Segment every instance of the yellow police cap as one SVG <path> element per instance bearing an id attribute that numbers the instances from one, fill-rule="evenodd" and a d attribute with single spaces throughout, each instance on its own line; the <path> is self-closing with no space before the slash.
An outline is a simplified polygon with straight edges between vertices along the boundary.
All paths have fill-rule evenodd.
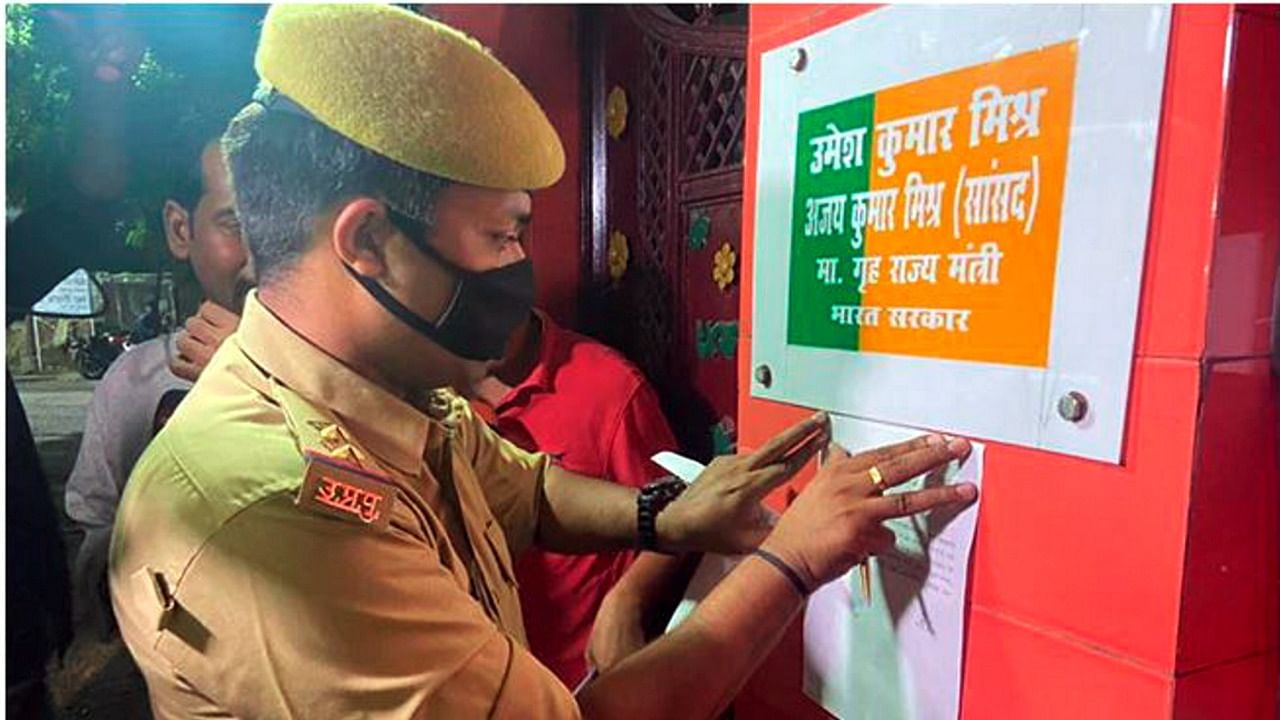
<path id="1" fill-rule="evenodd" d="M 554 184 L 563 173 L 565 161 L 560 139 L 539 105 L 518 79 L 477 41 L 452 28 L 409 11 L 386 5 L 285 4 L 272 6 L 265 17 L 255 61 L 260 78 L 330 128 L 369 149 L 409 167 L 466 184 L 505 190 L 538 189 Z"/>

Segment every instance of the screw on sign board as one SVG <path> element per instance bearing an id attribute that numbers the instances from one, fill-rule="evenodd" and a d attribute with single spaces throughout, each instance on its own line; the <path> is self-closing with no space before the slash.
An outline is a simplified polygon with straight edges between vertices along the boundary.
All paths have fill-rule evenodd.
<path id="1" fill-rule="evenodd" d="M 1168 7 L 948 7 L 896 6 L 869 13 L 763 54 L 756 185 L 753 365 L 770 367 L 773 383 L 753 386 L 753 395 L 890 423 L 939 429 L 1114 462 L 1120 455 L 1149 208 L 1169 23 Z M 1088 413 L 1066 417 L 1057 411 L 1062 397 L 1085 397 Z"/>
<path id="2" fill-rule="evenodd" d="M 986 443 L 981 514 L 969 569 L 960 718 L 1070 718 L 1274 718 L 1277 699 L 1277 513 L 1275 379 L 1271 372 L 1272 303 L 1280 232 L 1275 211 L 1280 119 L 1280 25 L 1275 7 L 1179 4 L 1170 9 L 1166 35 L 1162 7 L 1140 9 L 1147 17 L 1101 67 L 1088 61 L 1089 47 L 1124 8 L 1074 7 L 1076 21 L 1093 19 L 1089 34 L 1069 39 L 1047 25 L 1034 47 L 1017 41 L 1018 17 L 1033 7 L 969 8 L 986 16 L 991 37 L 977 41 L 949 7 L 927 12 L 894 6 L 752 6 L 748 99 L 747 218 L 759 218 L 756 199 L 773 196 L 790 212 L 795 166 L 773 175 L 758 172 L 774 159 L 760 141 L 764 57 L 780 48 L 809 48 L 788 53 L 786 70 L 798 78 L 823 66 L 811 40 L 849 20 L 911 10 L 914 27 L 877 26 L 881 34 L 855 46 L 846 38 L 840 54 L 860 57 L 884 77 L 952 42 L 984 47 L 989 55 L 929 69 L 942 74 L 1076 40 L 1078 47 L 1047 372 L 1063 372 L 1059 309 L 1083 296 L 1102 294 L 1121 299 L 1117 286 L 1141 287 L 1134 343 L 1113 347 L 1107 338 L 1127 330 L 1127 307 L 1100 303 L 1098 334 L 1067 350 L 1107 349 L 1132 367 L 1127 407 L 1117 408 L 1085 385 L 1040 381 L 1026 365 L 1043 422 L 1087 434 L 1108 414 L 1126 414 L 1119 465 L 1024 441 Z M 1088 136 L 1126 128 L 1133 149 L 1158 133 L 1150 202 L 1134 201 L 1150 217 L 1142 268 L 1119 282 L 1098 262 L 1092 275 L 1072 272 L 1089 240 L 1072 234 L 1076 157 Z M 738 718 L 830 719 L 799 680 L 812 658 L 798 626 L 763 663 L 734 707 Z M 761 389 L 795 382 L 783 353 L 755 357 L 741 353 L 738 442 L 749 451 L 813 409 L 768 398 Z M 755 341 L 762 299 L 785 304 L 788 292 L 756 277 L 758 251 L 780 243 L 789 254 L 790 215 L 773 235 L 757 235 L 754 221 L 745 226 L 742 247 L 744 295 L 742 335 Z M 1088 204 L 1095 258 L 1131 242 L 1131 216 L 1094 196 Z M 995 415 L 1009 410 L 995 401 L 1000 372 L 990 384 L 978 373 L 967 386 L 943 386 L 936 405 L 961 403 Z M 1089 96 L 1086 85 L 1109 82 L 1164 44 L 1166 74 L 1138 87 Z M 1121 120 L 1131 90 L 1160 94 L 1160 122 L 1156 128 Z M 796 114 L 915 80 L 899 76 L 797 102 Z M 837 353 L 857 357 L 976 366 L 975 361 L 801 347 L 795 354 Z M 1132 157 L 1118 144 L 1111 153 L 1094 154 L 1082 171 L 1130 172 Z M 860 377 L 858 392 L 875 395 L 887 383 L 910 403 L 911 386 L 885 373 Z M 803 487 L 804 478 L 769 498 L 779 510 Z M 1130 191 L 1100 178 L 1097 186 L 1111 193 Z M 847 379 L 827 376 L 829 396 Z M 1082 124 L 1111 104 L 1109 118 Z M 773 177 L 784 193 L 757 186 Z M 890 673 L 893 657 L 875 654 Z"/>

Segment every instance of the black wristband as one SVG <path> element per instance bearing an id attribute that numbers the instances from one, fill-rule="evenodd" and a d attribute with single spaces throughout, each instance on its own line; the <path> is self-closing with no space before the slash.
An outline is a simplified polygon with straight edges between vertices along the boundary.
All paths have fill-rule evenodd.
<path id="1" fill-rule="evenodd" d="M 656 524 L 657 516 L 673 501 L 680 496 L 688 484 L 676 477 L 667 477 L 644 486 L 637 495 L 637 548 L 647 551 L 659 551 Z"/>
<path id="2" fill-rule="evenodd" d="M 752 554 L 764 560 L 777 569 L 787 578 L 801 597 L 806 598 L 811 593 L 797 571 L 780 558 L 774 554 L 761 548 L 757 548 L 751 552 Z"/>

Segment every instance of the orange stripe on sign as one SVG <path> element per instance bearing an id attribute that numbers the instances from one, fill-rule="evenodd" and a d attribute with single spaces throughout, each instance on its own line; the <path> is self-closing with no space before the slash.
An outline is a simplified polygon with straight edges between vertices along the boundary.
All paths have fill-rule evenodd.
<path id="1" fill-rule="evenodd" d="M 882 308 L 878 324 L 861 327 L 860 349 L 864 351 L 1040 367 L 1047 365 L 1064 181 L 1072 113 L 1077 44 L 1072 41 L 876 92 L 869 203 L 879 203 L 880 215 L 870 214 L 864 258 L 881 258 L 879 281 L 864 291 L 862 305 Z"/>

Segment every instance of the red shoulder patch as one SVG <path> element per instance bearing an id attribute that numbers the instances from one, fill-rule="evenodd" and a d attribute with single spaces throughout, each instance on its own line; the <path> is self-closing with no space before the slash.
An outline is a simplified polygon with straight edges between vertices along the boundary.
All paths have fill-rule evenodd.
<path id="1" fill-rule="evenodd" d="M 307 509 L 381 530 L 389 525 L 398 491 L 387 477 L 332 457 L 308 451 L 305 455 L 307 462 L 304 481 L 295 500 L 296 504 Z"/>

